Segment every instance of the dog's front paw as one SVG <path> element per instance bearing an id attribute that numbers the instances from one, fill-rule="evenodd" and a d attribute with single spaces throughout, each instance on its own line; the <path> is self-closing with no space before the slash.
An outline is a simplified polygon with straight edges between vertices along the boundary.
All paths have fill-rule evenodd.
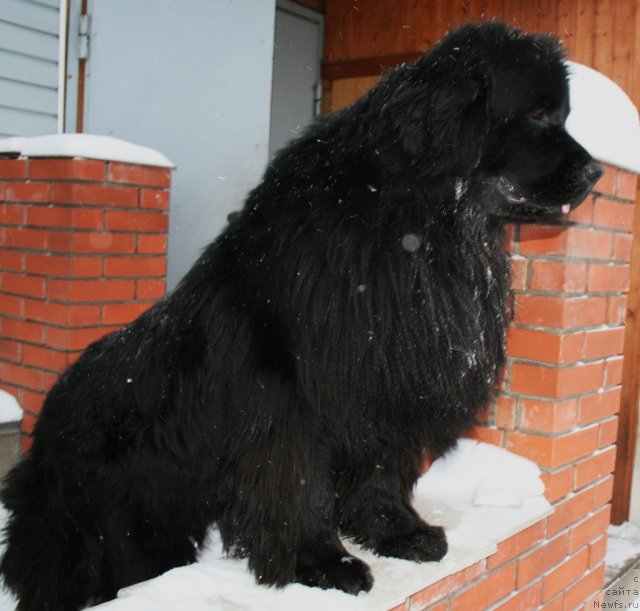
<path id="1" fill-rule="evenodd" d="M 395 536 L 384 541 L 376 547 L 376 552 L 380 555 L 405 559 L 417 562 L 432 561 L 437 561 L 443 558 L 447 552 L 448 546 L 444 530 L 440 527 L 426 525 L 412 532 Z"/>
<path id="2" fill-rule="evenodd" d="M 352 555 L 345 555 L 319 565 L 300 568 L 296 571 L 296 581 L 304 585 L 326 589 L 338 589 L 350 594 L 356 595 L 361 591 L 369 591 L 374 583 L 368 565 Z"/>

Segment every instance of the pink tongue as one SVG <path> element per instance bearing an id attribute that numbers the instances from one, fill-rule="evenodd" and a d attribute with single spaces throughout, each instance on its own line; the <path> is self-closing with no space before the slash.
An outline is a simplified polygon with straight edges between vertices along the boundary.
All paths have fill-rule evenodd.
<path id="1" fill-rule="evenodd" d="M 564 204 L 561 209 L 563 214 L 567 214 L 570 210 L 570 204 Z"/>

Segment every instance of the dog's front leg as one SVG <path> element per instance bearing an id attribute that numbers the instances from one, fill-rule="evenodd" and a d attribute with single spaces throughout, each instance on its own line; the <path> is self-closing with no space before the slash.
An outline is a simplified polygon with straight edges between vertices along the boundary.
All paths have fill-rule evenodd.
<path id="1" fill-rule="evenodd" d="M 404 457 L 381 457 L 368 471 L 362 470 L 357 478 L 350 478 L 352 483 L 347 491 L 340 497 L 337 509 L 340 527 L 343 533 L 380 555 L 401 558 L 418 562 L 439 560 L 447 553 L 447 543 L 443 528 L 425 523 L 410 504 L 411 489 L 418 475 L 418 460 L 408 454 Z"/>
<path id="2" fill-rule="evenodd" d="M 335 530 L 335 484 L 333 476 L 326 466 L 316 464 L 313 470 L 309 490 L 309 509 L 307 515 L 303 516 L 302 535 L 296 563 L 296 581 L 306 585 L 324 588 L 336 588 L 352 594 L 369 590 L 373 583 L 369 568 L 365 563 L 348 553 L 341 542 Z"/>

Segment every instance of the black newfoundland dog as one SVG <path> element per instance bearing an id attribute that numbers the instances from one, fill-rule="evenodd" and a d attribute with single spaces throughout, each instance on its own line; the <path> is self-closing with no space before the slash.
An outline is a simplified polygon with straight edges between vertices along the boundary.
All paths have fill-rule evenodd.
<path id="1" fill-rule="evenodd" d="M 601 167 L 563 130 L 568 107 L 567 71 L 559 41 L 548 35 L 528 35 L 499 23 L 461 26 L 417 61 L 392 70 L 375 88 L 351 106 L 315 124 L 277 155 L 237 216 L 204 253 L 175 290 L 136 321 L 90 346 L 50 391 L 34 433 L 32 448 L 7 478 L 1 497 L 10 514 L 1 571 L 23 610 L 75 609 L 114 597 L 119 588 L 194 561 L 209 525 L 216 522 L 229 553 L 246 558 L 259 583 L 280 586 L 293 582 L 356 593 L 371 588 L 373 580 L 367 565 L 344 550 L 339 533 L 382 555 L 421 561 L 437 561 L 448 551 L 444 531 L 421 520 L 409 503 L 425 452 L 437 457 L 451 448 L 493 397 L 505 358 L 504 339 L 510 308 L 509 258 L 504 249 L 504 222 L 559 218 L 583 200 L 601 174 Z"/>

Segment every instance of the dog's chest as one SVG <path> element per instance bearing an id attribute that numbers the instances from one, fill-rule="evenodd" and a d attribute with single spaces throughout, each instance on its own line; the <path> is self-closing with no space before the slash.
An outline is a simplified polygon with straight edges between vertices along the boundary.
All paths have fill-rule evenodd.
<path id="1" fill-rule="evenodd" d="M 370 309 L 377 313 L 370 340 L 373 345 L 369 357 L 371 366 L 377 364 L 387 393 L 407 401 L 416 396 L 428 404 L 444 403 L 466 409 L 475 394 L 481 400 L 495 385 L 504 360 L 504 338 L 508 307 L 509 285 L 508 257 L 501 248 L 487 240 L 468 242 L 442 240 L 424 244 L 397 265 L 388 265 L 385 296 L 382 304 L 373 304 Z"/>

